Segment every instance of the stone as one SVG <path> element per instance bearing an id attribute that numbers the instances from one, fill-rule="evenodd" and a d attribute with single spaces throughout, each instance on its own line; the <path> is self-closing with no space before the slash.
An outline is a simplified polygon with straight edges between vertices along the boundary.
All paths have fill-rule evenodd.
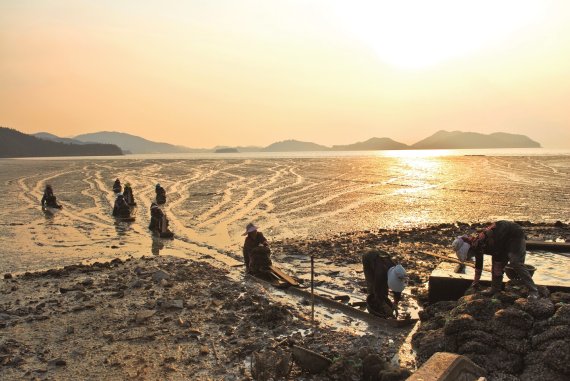
<path id="1" fill-rule="evenodd" d="M 550 298 L 554 304 L 560 303 L 561 302 L 568 304 L 570 304 L 570 293 L 566 292 L 555 292 L 550 295 Z"/>
<path id="2" fill-rule="evenodd" d="M 152 278 L 154 282 L 158 283 L 162 281 L 163 280 L 167 280 L 170 278 L 170 274 L 162 270 L 158 270 L 152 274 Z"/>
<path id="3" fill-rule="evenodd" d="M 199 350 L 201 355 L 205 355 L 209 354 L 210 350 L 209 350 L 208 346 L 202 345 L 201 347 L 200 345 L 200 350 Z"/>
<path id="4" fill-rule="evenodd" d="M 548 343 L 554 340 L 563 339 L 570 337 L 570 326 L 557 325 L 559 326 L 554 326 L 550 327 L 545 331 L 539 334 L 532 337 L 531 341 L 533 348 L 542 348 L 544 343 Z"/>
<path id="5" fill-rule="evenodd" d="M 67 363 L 64 359 L 60 358 L 55 358 L 57 359 L 53 359 L 48 362 L 49 365 L 58 367 L 61 366 L 66 366 L 67 364 Z"/>
<path id="6" fill-rule="evenodd" d="M 378 379 L 379 372 L 387 368 L 388 365 L 379 355 L 371 354 L 366 356 L 363 360 L 362 365 L 363 376 L 362 381 L 374 381 Z"/>
<path id="7" fill-rule="evenodd" d="M 407 381 L 445 381 L 468 380 L 477 380 L 478 378 L 486 375 L 486 371 L 482 368 L 471 361 L 468 357 L 450 353 L 440 352 L 435 354 L 407 379 Z"/>
<path id="8" fill-rule="evenodd" d="M 86 278 L 79 283 L 83 285 L 83 286 L 88 287 L 92 286 L 94 284 L 94 280 L 91 278 Z"/>
<path id="9" fill-rule="evenodd" d="M 545 361 L 548 365 L 556 371 L 564 374 L 570 377 L 570 337 L 565 340 L 558 340 L 553 342 L 549 345 L 545 351 L 544 355 Z"/>
<path id="10" fill-rule="evenodd" d="M 141 323 L 147 320 L 156 314 L 156 310 L 144 310 L 142 311 L 138 311 L 135 315 L 135 320 L 137 323 Z"/>
<path id="11" fill-rule="evenodd" d="M 184 304 L 183 300 L 177 299 L 173 300 L 168 300 L 164 301 L 160 304 L 160 308 L 163 309 L 182 309 L 184 308 Z"/>
<path id="12" fill-rule="evenodd" d="M 531 300 L 524 298 L 516 299 L 515 306 L 528 313 L 536 319 L 540 320 L 549 318 L 555 313 L 555 309 L 554 305 L 550 299 L 544 298 L 540 298 L 535 300 Z"/>
<path id="13" fill-rule="evenodd" d="M 472 330 L 480 329 L 481 324 L 470 315 L 468 314 L 462 314 L 451 318 L 445 323 L 444 327 L 444 331 L 446 335 L 451 335 Z"/>
<path id="14" fill-rule="evenodd" d="M 552 325 L 570 325 L 570 304 L 563 304 L 557 309 L 555 313 L 549 320 L 549 324 Z"/>
<path id="15" fill-rule="evenodd" d="M 529 330 L 532 326 L 534 320 L 531 315 L 521 310 L 511 307 L 507 307 L 506 309 L 502 309 L 496 312 L 494 316 L 495 319 L 502 324 L 511 326 L 525 330 Z"/>

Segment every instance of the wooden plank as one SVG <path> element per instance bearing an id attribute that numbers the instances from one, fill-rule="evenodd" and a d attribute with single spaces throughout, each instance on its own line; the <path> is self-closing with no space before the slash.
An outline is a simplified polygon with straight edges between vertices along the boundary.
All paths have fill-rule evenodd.
<path id="1" fill-rule="evenodd" d="M 271 272 L 291 285 L 297 287 L 299 286 L 299 283 L 294 279 L 292 277 L 285 273 L 274 265 L 273 264 L 270 268 Z"/>
<path id="2" fill-rule="evenodd" d="M 526 245 L 527 251 L 528 249 L 535 250 L 540 250 L 560 252 L 570 253 L 570 243 L 566 242 L 551 242 L 539 241 L 527 240 Z"/>

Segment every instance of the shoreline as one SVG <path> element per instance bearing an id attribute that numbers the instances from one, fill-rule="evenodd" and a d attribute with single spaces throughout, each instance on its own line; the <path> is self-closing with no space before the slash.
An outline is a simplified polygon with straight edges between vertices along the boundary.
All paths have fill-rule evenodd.
<path id="1" fill-rule="evenodd" d="M 0 313 L 0 375 L 5 379 L 74 379 L 87 375 L 95 379 L 187 379 L 190 373 L 198 379 L 251 379 L 251 369 L 247 365 L 254 352 L 269 353 L 273 356 L 288 356 L 290 344 L 302 345 L 335 360 L 327 373 L 311 376 L 293 365 L 290 380 L 301 375 L 307 379 L 342 379 L 346 377 L 362 377 L 364 360 L 388 363 L 396 354 L 412 328 L 389 331 L 369 327 L 353 318 L 338 318 L 324 308 L 317 314 L 318 328 L 312 329 L 307 301 L 278 295 L 278 291 L 268 289 L 241 276 L 241 269 L 207 263 L 211 258 L 199 256 L 193 259 L 159 255 L 64 266 L 58 269 L 4 275 L 0 288 L 3 297 Z M 426 228 L 349 232 L 321 238 L 288 239 L 272 242 L 276 263 L 303 281 L 307 279 L 298 263 L 309 253 L 315 255 L 322 265 L 317 278 L 323 287 L 341 292 L 359 287 L 363 282 L 358 255 L 367 248 L 388 248 L 409 271 L 410 281 L 402 306 L 406 312 L 426 302 L 425 283 L 430 272 L 442 259 L 415 255 L 423 250 L 447 250 L 450 234 L 485 224 L 436 224 Z M 522 223 L 528 236 L 570 238 L 570 227 L 564 223 L 542 224 Z M 413 372 L 416 362 L 403 361 L 401 372 Z M 357 326 L 361 333 L 353 332 Z"/>

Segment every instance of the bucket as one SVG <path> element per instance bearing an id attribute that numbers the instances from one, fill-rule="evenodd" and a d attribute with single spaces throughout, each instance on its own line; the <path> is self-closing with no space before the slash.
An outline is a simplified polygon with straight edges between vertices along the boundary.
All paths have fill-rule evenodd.
<path id="1" fill-rule="evenodd" d="M 515 280 L 520 279 L 518 275 L 511 265 L 507 265 L 505 268 L 505 273 L 510 280 Z M 525 266 L 529 273 L 532 279 L 534 272 L 535 274 L 536 269 L 535 267 L 531 265 L 526 264 L 523 266 Z"/>

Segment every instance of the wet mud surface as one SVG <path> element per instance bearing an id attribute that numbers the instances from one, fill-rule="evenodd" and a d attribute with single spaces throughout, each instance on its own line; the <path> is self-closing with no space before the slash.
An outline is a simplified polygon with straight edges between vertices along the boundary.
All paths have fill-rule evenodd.
<path id="1" fill-rule="evenodd" d="M 75 266 L 38 273 L 27 273 L 0 281 L 0 329 L 0 375 L 2 379 L 74 379 L 81 378 L 114 380 L 127 379 L 180 379 L 251 379 L 252 371 L 262 380 L 261 371 L 274 376 L 279 372 L 274 363 L 263 369 L 261 360 L 252 363 L 252 358 L 272 354 L 288 360 L 280 366 L 289 379 L 361 379 L 364 359 L 371 354 L 384 356 L 367 361 L 395 373 L 401 371 L 386 362 L 386 358 L 396 353 L 402 335 L 371 330 L 367 335 L 356 335 L 329 326 L 324 322 L 312 324 L 301 302 L 296 306 L 286 305 L 274 300 L 259 283 L 230 279 L 224 271 L 206 264 L 173 257 L 151 257 Z M 292 345 L 302 346 L 325 356 L 333 362 L 330 368 L 319 375 L 310 375 L 291 359 Z"/>
<path id="2" fill-rule="evenodd" d="M 453 238 L 501 218 L 520 221 L 530 239 L 570 241 L 568 177 L 570 166 L 566 157 L 449 157 L 445 158 L 395 158 L 219 160 L 100 160 L 30 161 L 0 160 L 0 187 L 12 202 L 0 211 L 1 273 L 21 274 L 2 283 L 1 340 L 2 378 L 73 379 L 76 374 L 91 374 L 98 379 L 166 379 L 186 379 L 189 373 L 203 379 L 250 378 L 253 352 L 268 353 L 258 362 L 284 363 L 292 344 L 302 345 L 335 360 L 327 375 L 310 376 L 294 365 L 289 378 L 326 379 L 361 379 L 365 371 L 376 377 L 380 371 L 393 372 L 396 363 L 412 372 L 417 365 L 411 346 L 412 328 L 393 330 L 379 329 L 350 316 L 317 306 L 317 329 L 310 325 L 308 301 L 292 297 L 243 277 L 241 250 L 245 223 L 255 221 L 270 241 L 273 261 L 307 286 L 310 279 L 310 255 L 315 257 L 316 294 L 331 297 L 347 297 L 354 303 L 366 298 L 360 254 L 376 247 L 388 251 L 407 269 L 409 280 L 400 312 L 416 318 L 427 299 L 426 283 L 430 273 L 443 259 L 428 255 L 452 256 L 449 244 Z M 175 240 L 154 238 L 147 230 L 150 203 L 154 200 L 154 185 L 159 181 L 167 190 L 168 202 L 162 207 L 170 220 Z M 114 197 L 111 188 L 115 178 L 131 183 L 138 206 L 135 223 L 117 222 L 110 216 Z M 566 279 L 569 258 L 553 253 L 529 253 L 526 260 L 548 277 Z M 45 183 L 51 183 L 64 209 L 55 215 L 44 215 L 38 205 Z M 161 269 L 171 275 L 165 282 L 152 280 L 152 275 Z M 44 269 L 53 269 L 38 276 L 23 273 Z M 52 270 L 81 263 L 86 267 Z M 92 263 L 116 260 L 110 267 Z M 153 254 L 153 259 L 136 259 Z"/>

